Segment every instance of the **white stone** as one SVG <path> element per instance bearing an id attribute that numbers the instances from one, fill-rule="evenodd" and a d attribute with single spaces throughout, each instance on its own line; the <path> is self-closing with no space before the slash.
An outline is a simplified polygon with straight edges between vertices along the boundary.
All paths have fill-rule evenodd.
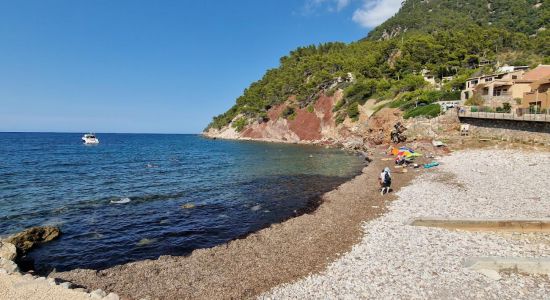
<path id="1" fill-rule="evenodd" d="M 90 292 L 90 297 L 93 299 L 102 299 L 106 296 L 107 296 L 106 292 L 100 289 L 93 290 L 95 291 Z"/>
<path id="2" fill-rule="evenodd" d="M 17 256 L 17 251 L 15 245 L 12 244 L 7 242 L 1 242 L 0 245 L 0 258 L 13 261 Z"/>
<path id="3" fill-rule="evenodd" d="M 481 269 L 476 271 L 486 276 L 488 279 L 493 280 L 499 280 L 502 278 L 498 272 L 494 270 L 485 269 Z"/>
<path id="4" fill-rule="evenodd" d="M 120 300 L 120 298 L 117 294 L 113 293 L 109 293 L 108 295 L 103 298 L 103 300 Z"/>
<path id="5" fill-rule="evenodd" d="M 69 282 L 63 282 L 58 285 L 66 289 L 70 289 L 72 286 L 73 285 Z"/>

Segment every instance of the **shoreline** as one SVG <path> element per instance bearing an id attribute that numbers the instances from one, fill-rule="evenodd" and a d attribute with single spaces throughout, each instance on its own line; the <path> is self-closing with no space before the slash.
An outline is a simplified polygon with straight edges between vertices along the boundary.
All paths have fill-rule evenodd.
<path id="1" fill-rule="evenodd" d="M 50 274 L 53 276 L 92 289 L 98 288 L 132 298 L 152 297 L 161 299 L 178 298 L 248 298 L 259 295 L 280 284 L 291 282 L 309 274 L 322 271 L 342 253 L 349 251 L 353 245 L 359 241 L 362 234 L 361 226 L 363 222 L 378 217 L 384 213 L 386 203 L 394 199 L 394 194 L 379 196 L 377 180 L 379 170 L 394 162 L 382 161 L 379 146 L 371 163 L 363 169 L 362 173 L 320 197 L 320 201 L 308 209 L 301 215 L 249 234 L 246 236 L 212 248 L 195 250 L 190 255 L 177 257 L 163 256 L 156 260 L 145 260 L 117 266 L 103 270 L 77 270 Z M 394 192 L 408 184 L 416 172 L 394 175 Z"/>

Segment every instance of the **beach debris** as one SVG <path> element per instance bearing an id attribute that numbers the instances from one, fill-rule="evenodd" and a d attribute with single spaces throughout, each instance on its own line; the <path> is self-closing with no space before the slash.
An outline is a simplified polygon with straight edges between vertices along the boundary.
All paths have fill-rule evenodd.
<path id="1" fill-rule="evenodd" d="M 144 238 L 140 240 L 140 241 L 135 245 L 139 247 L 141 246 L 145 246 L 153 243 L 156 242 L 156 239 L 152 239 Z"/>
<path id="2" fill-rule="evenodd" d="M 1 242 L 0 245 L 0 258 L 6 259 L 9 260 L 14 260 L 17 256 L 17 250 L 15 246 L 11 243 L 5 242 Z"/>
<path id="3" fill-rule="evenodd" d="M 192 209 L 196 207 L 197 206 L 193 203 L 188 203 L 181 205 L 181 208 L 186 209 Z"/>
<path id="4" fill-rule="evenodd" d="M 4 242 L 10 243 L 14 245 L 17 249 L 18 254 L 23 255 L 29 251 L 35 246 L 44 243 L 48 242 L 57 238 L 61 233 L 60 228 L 53 226 L 36 226 L 38 227 L 33 227 L 11 236 L 5 239 Z"/>
<path id="5" fill-rule="evenodd" d="M 424 168 L 427 169 L 435 167 L 440 165 L 439 164 L 438 162 L 433 161 L 433 162 L 425 164 L 424 163 Z"/>
<path id="6" fill-rule="evenodd" d="M 110 203 L 113 204 L 125 204 L 131 202 L 131 199 L 126 197 L 122 198 L 118 199 L 120 200 L 111 200 Z"/>
<path id="7" fill-rule="evenodd" d="M 259 204 L 257 205 L 256 205 L 252 207 L 251 208 L 252 211 L 257 211 L 261 209 L 261 205 Z"/>

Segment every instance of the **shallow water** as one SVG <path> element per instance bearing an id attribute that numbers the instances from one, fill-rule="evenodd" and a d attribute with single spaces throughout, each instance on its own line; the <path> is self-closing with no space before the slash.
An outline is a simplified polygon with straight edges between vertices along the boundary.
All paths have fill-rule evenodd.
<path id="1" fill-rule="evenodd" d="M 122 263 L 167 255 L 185 255 L 198 248 L 212 247 L 292 216 L 314 199 L 359 173 L 364 164 L 359 157 L 337 150 L 311 146 L 210 140 L 194 135 L 99 134 L 101 143 L 96 146 L 80 145 L 81 134 L 35 133 L 0 133 L 0 235 L 10 234 L 36 225 L 59 225 L 63 233 L 60 239 L 36 249 L 30 256 L 38 270 L 85 268 L 101 269 Z"/>

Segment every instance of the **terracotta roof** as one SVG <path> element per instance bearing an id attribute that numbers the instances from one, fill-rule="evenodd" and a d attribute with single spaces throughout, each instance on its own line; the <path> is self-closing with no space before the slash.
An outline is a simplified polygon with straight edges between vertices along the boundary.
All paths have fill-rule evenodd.
<path id="1" fill-rule="evenodd" d="M 541 85 L 545 84 L 550 83 L 550 75 L 548 75 L 544 78 L 535 82 L 531 84 L 532 89 L 534 90 L 538 89 Z"/>
<path id="2" fill-rule="evenodd" d="M 534 69 L 525 73 L 522 79 L 522 80 L 526 80 L 537 81 L 542 79 L 548 76 L 550 76 L 550 65 L 539 65 Z"/>

